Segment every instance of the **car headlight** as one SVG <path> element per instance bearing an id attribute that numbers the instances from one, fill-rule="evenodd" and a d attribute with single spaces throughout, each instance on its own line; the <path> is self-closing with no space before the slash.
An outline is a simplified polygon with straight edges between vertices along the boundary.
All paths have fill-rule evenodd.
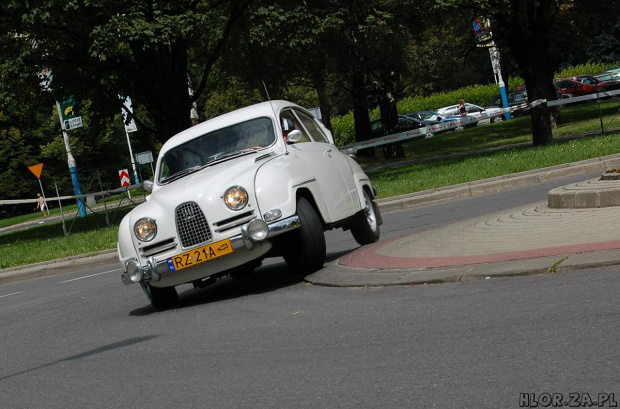
<path id="1" fill-rule="evenodd" d="M 157 233 L 157 226 L 155 220 L 148 218 L 141 218 L 135 223 L 134 228 L 134 233 L 137 238 L 141 241 L 147 242 L 153 240 Z"/>
<path id="2" fill-rule="evenodd" d="M 248 193 L 243 187 L 239 186 L 233 186 L 226 191 L 223 198 L 226 206 L 232 210 L 241 210 L 247 205 L 248 201 Z"/>

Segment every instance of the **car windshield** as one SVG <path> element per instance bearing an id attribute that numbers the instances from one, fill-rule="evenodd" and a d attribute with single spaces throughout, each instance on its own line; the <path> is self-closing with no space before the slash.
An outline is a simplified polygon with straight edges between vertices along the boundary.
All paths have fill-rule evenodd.
<path id="1" fill-rule="evenodd" d="M 434 112 L 420 112 L 419 114 L 422 120 L 429 121 L 437 121 L 442 119 L 443 118 L 436 113 Z"/>
<path id="2" fill-rule="evenodd" d="M 169 150 L 161 159 L 159 178 L 159 183 L 167 183 L 218 162 L 235 157 L 252 153 L 261 148 L 269 146 L 275 142 L 275 134 L 271 118 L 261 117 L 210 132 L 199 136 L 183 144 Z"/>

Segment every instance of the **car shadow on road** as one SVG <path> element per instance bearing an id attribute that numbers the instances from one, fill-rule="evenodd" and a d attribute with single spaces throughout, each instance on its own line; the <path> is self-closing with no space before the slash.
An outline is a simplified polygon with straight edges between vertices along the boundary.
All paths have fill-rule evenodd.
<path id="1" fill-rule="evenodd" d="M 284 288 L 296 285 L 304 282 L 304 276 L 290 268 L 281 258 L 279 262 L 272 263 L 257 268 L 251 276 L 241 279 L 235 279 L 231 277 L 224 277 L 208 287 L 202 288 L 194 288 L 189 285 L 184 285 L 177 287 L 179 298 L 179 304 L 167 310 L 181 309 L 258 294 L 272 292 Z M 144 296 L 145 306 L 141 307 L 130 312 L 130 316 L 144 316 L 163 311 L 152 307 Z M 334 261 L 351 251 L 341 251 L 333 253 L 327 253 L 326 262 Z"/>

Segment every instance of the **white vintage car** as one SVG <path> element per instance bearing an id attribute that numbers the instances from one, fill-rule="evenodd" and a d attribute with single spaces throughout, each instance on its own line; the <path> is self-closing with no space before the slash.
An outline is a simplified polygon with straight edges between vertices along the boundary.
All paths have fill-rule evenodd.
<path id="1" fill-rule="evenodd" d="M 325 230 L 336 228 L 350 229 L 356 241 L 362 245 L 375 242 L 379 239 L 381 218 L 374 200 L 375 192 L 368 177 L 355 161 L 338 150 L 329 131 L 306 110 L 295 104 L 285 101 L 272 101 L 258 104 L 226 114 L 190 128 L 169 139 L 160 151 L 149 196 L 146 202 L 138 206 L 125 216 L 119 227 L 118 255 L 123 268 L 122 279 L 125 284 L 139 283 L 155 307 L 166 307 L 178 302 L 176 286 L 190 282 L 196 287 L 203 287 L 226 275 L 241 277 L 252 273 L 264 258 L 281 256 L 295 272 L 306 274 L 321 269 L 326 255 Z"/>

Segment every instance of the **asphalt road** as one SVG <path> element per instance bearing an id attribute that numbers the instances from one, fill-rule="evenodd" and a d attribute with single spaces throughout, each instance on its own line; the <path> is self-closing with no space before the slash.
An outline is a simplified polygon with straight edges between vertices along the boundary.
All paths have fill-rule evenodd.
<path id="1" fill-rule="evenodd" d="M 579 397 L 620 401 L 620 345 L 617 267 L 557 274 L 409 287 L 359 288 L 331 288 L 307 285 L 279 261 L 262 266 L 255 279 L 241 283 L 227 278 L 204 290 L 185 289 L 178 309 L 154 311 L 136 286 L 122 286 L 117 265 L 96 266 L 82 271 L 0 286 L 0 407 L 10 409 L 33 408 L 349 408 L 512 408 L 541 399 Z M 567 179 L 553 183 L 386 214 L 382 238 L 388 238 L 488 212 L 541 200 L 550 188 L 571 182 Z M 348 233 L 330 232 L 328 238 L 331 258 L 357 247 Z"/>

